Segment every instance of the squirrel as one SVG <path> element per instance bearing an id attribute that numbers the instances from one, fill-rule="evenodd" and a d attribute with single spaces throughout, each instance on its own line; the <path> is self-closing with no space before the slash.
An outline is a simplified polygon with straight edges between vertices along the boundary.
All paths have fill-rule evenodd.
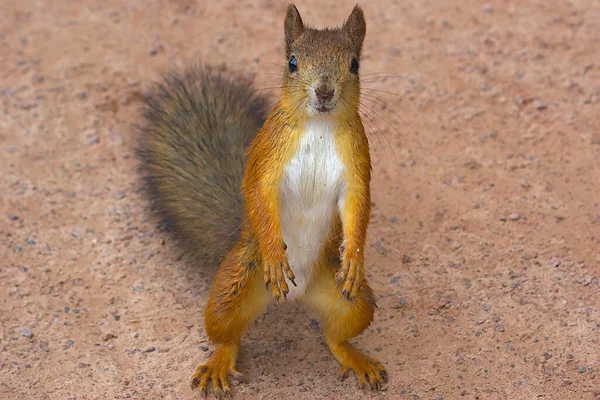
<path id="1" fill-rule="evenodd" d="M 296 300 L 307 305 L 318 314 L 327 346 L 340 365 L 342 378 L 353 371 L 361 388 L 378 389 L 388 378 L 381 362 L 364 354 L 348 342 L 371 324 L 376 306 L 375 296 L 365 277 L 365 240 L 370 217 L 371 164 L 368 139 L 359 114 L 359 65 L 366 27 L 363 11 L 357 4 L 341 27 L 316 29 L 305 25 L 297 8 L 290 3 L 284 21 L 286 63 L 280 98 L 269 113 L 267 98 L 253 90 L 251 85 L 202 67 L 168 75 L 146 98 L 143 133 L 137 152 L 150 204 L 160 220 L 199 264 L 219 265 L 205 311 L 205 326 L 208 337 L 217 346 L 207 363 L 198 367 L 191 380 L 192 387 L 207 396 L 210 384 L 215 395 L 231 395 L 229 376 L 243 378 L 236 366 L 242 336 L 249 323 L 273 301 L 278 304 L 286 300 Z"/>

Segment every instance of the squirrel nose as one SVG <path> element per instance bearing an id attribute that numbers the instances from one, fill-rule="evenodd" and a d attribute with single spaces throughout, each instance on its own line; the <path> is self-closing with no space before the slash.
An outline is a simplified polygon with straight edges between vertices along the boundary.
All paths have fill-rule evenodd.
<path id="1" fill-rule="evenodd" d="M 329 102 L 333 97 L 334 93 L 334 89 L 325 85 L 322 85 L 315 90 L 316 94 L 317 97 L 320 102 Z"/>

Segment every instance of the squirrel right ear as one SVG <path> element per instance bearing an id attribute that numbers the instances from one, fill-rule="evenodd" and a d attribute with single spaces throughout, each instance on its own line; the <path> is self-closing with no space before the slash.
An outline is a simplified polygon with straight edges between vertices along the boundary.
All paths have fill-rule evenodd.
<path id="1" fill-rule="evenodd" d="M 291 46 L 296 40 L 304 31 L 304 25 L 299 12 L 294 4 L 289 4 L 287 10 L 284 26 L 286 47 L 286 52 L 289 53 Z"/>
<path id="2" fill-rule="evenodd" d="M 357 55 L 361 56 L 360 55 L 361 50 L 362 46 L 366 33 L 366 24 L 363 11 L 357 4 L 353 9 L 351 14 L 343 25 L 342 30 L 351 41 L 353 45 L 356 49 Z"/>

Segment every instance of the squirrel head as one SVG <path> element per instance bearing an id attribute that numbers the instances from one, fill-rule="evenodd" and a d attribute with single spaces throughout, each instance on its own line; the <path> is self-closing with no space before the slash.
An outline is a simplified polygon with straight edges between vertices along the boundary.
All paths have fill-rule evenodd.
<path id="1" fill-rule="evenodd" d="M 309 117 L 333 115 L 356 114 L 358 110 L 360 92 L 359 79 L 359 68 L 362 45 L 366 34 L 366 25 L 362 9 L 357 4 L 341 28 L 314 29 L 305 26 L 296 7 L 290 3 L 287 9 L 284 26 L 285 36 L 286 63 L 283 86 L 285 106 L 291 112 Z"/>

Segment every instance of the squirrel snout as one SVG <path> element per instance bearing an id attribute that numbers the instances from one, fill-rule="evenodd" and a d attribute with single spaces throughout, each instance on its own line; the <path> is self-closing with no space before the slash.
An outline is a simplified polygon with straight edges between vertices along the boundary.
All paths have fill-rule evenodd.
<path id="1" fill-rule="evenodd" d="M 320 85 L 315 91 L 317 98 L 320 102 L 327 102 L 331 101 L 334 95 L 335 90 L 333 87 L 326 85 Z"/>

